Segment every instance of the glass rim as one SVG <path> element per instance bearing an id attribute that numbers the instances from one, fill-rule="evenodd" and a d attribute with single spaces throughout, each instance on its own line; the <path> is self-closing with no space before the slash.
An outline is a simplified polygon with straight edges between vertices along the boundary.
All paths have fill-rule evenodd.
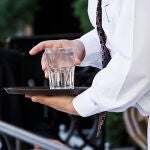
<path id="1" fill-rule="evenodd" d="M 71 52 L 75 52 L 75 48 L 73 47 L 67 47 L 65 48 L 55 48 L 57 49 L 49 48 L 45 48 L 45 53 L 51 53 L 58 52 L 62 52 L 63 50 L 64 53 Z"/>

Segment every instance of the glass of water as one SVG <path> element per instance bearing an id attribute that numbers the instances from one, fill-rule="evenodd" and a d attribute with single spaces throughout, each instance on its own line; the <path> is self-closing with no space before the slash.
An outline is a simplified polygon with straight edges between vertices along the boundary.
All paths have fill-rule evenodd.
<path id="1" fill-rule="evenodd" d="M 75 61 L 75 49 L 73 48 L 60 48 L 56 49 L 46 48 L 45 51 L 46 58 L 47 68 L 49 75 L 49 85 L 50 89 L 74 89 L 74 79 Z"/>

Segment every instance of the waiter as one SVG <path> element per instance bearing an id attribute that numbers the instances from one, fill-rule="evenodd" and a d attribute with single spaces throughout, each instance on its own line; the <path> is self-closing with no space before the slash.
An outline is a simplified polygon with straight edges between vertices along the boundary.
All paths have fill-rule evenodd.
<path id="1" fill-rule="evenodd" d="M 101 0 L 102 16 L 102 25 L 106 38 L 105 44 L 110 53 L 111 59 L 105 68 L 103 70 L 102 58 L 102 48 L 98 34 L 96 19 L 98 0 L 89 0 L 88 11 L 89 17 L 94 29 L 81 37 L 80 39 L 72 40 L 59 40 L 43 41 L 31 49 L 30 54 L 33 55 L 46 48 L 71 47 L 76 47 L 76 65 L 99 67 L 102 70 L 98 72 L 94 79 L 91 87 L 76 97 L 66 96 L 53 96 L 55 97 L 25 95 L 35 101 L 47 105 L 61 111 L 82 116 L 84 117 L 107 111 L 112 112 L 121 112 L 132 106 L 132 107 L 136 107 L 143 116 L 149 116 L 150 112 L 150 49 L 150 0 Z M 47 78 L 47 73 L 44 56 L 43 54 L 41 64 L 44 72 Z M 148 138 L 150 133 L 150 127 L 148 127 Z M 150 141 L 148 140 L 148 148 L 150 149 Z"/>

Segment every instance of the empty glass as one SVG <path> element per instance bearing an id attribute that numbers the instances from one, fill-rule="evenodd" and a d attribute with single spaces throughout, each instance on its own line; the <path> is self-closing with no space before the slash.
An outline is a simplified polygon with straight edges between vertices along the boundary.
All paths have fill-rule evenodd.
<path id="1" fill-rule="evenodd" d="M 49 85 L 50 89 L 73 89 L 74 87 L 74 78 L 75 62 L 75 58 L 74 54 L 75 50 L 74 48 L 60 48 L 56 49 L 46 48 L 45 51 L 47 65 L 47 69 L 49 74 Z"/>

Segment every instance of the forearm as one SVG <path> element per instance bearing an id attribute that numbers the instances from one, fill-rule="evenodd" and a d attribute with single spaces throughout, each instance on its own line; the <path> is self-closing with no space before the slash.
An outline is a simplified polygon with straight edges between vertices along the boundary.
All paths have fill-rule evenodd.
<path id="1" fill-rule="evenodd" d="M 46 105 L 59 111 L 64 112 L 71 114 L 78 115 L 77 111 L 74 108 L 72 103 L 73 99 L 73 97 L 71 96 L 38 96 L 26 95 L 26 97 L 31 99 L 34 102 L 38 102 L 38 103 Z"/>
<path id="2" fill-rule="evenodd" d="M 71 114 L 78 115 L 78 114 L 74 108 L 72 102 L 73 98 L 70 96 L 59 96 L 52 98 L 51 101 L 47 101 L 49 102 L 49 106 L 57 110 Z M 46 103 L 46 99 L 44 102 Z"/>

